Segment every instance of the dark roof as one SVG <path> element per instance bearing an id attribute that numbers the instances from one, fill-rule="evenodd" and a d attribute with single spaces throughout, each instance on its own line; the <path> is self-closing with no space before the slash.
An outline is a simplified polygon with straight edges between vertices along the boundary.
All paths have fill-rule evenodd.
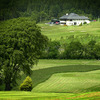
<path id="1" fill-rule="evenodd" d="M 59 18 L 62 19 L 77 19 L 75 20 L 79 19 L 83 19 L 88 20 L 90 18 L 83 16 L 78 16 L 80 15 L 73 13 L 68 14 L 70 15 L 65 15 Z"/>

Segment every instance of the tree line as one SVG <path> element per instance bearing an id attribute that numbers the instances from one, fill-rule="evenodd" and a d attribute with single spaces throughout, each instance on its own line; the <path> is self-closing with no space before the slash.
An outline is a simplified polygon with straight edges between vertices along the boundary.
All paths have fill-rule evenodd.
<path id="1" fill-rule="evenodd" d="M 80 0 L 0 0 L 0 20 L 5 20 L 18 17 L 31 17 L 38 22 L 44 21 L 45 20 L 49 20 L 53 18 L 58 18 L 67 13 L 69 13 L 73 12 L 79 14 L 88 16 L 90 19 L 97 18 L 99 15 L 100 17 L 100 1 L 98 0 L 84 0 L 86 1 Z"/>
<path id="2" fill-rule="evenodd" d="M 74 41 L 76 40 L 69 42 L 71 43 L 66 43 L 62 45 L 61 45 L 59 41 L 50 41 L 48 45 L 44 50 L 41 56 L 42 59 L 100 59 L 100 43 L 99 43 L 94 40 L 92 40 L 87 43 L 83 44 L 79 41 Z"/>

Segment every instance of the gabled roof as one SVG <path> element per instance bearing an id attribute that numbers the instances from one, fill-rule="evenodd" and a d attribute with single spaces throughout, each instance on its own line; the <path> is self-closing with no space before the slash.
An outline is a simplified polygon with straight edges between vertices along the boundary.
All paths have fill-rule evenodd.
<path id="1" fill-rule="evenodd" d="M 68 14 L 70 15 L 65 15 L 59 18 L 61 19 L 65 19 L 63 20 L 70 19 L 77 19 L 75 20 L 80 19 L 88 20 L 90 18 L 83 16 L 78 16 L 80 15 L 73 13 Z"/>

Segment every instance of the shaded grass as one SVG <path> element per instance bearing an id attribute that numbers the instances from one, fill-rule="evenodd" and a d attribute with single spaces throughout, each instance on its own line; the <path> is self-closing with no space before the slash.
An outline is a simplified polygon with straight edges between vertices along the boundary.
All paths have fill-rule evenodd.
<path id="1" fill-rule="evenodd" d="M 69 60 L 71 59 L 67 60 L 62 59 L 64 60 L 54 59 L 40 59 L 38 63 L 38 64 L 33 66 L 33 70 L 44 69 L 44 68 L 55 67 L 60 66 L 73 65 L 100 65 L 100 60 L 92 60 L 94 59 L 90 60 L 86 60 L 88 59 L 83 60 L 79 59 L 80 60 L 75 59 L 77 60 L 71 60 L 73 59 Z"/>

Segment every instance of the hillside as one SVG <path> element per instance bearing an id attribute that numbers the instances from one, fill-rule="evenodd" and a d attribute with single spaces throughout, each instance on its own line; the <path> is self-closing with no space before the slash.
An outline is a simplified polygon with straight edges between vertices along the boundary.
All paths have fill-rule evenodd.
<path id="1" fill-rule="evenodd" d="M 81 26 L 67 26 L 55 25 L 51 26 L 47 24 L 38 24 L 41 28 L 41 30 L 42 34 L 46 35 L 49 39 L 54 40 L 56 40 L 62 42 L 69 42 L 74 39 L 76 39 L 80 41 L 81 42 L 86 43 L 90 40 L 95 40 L 99 42 L 100 42 L 100 22 L 96 21 L 98 22 L 91 22 L 90 24 Z"/>
<path id="2" fill-rule="evenodd" d="M 39 60 L 39 63 L 33 67 L 33 72 L 31 76 L 33 83 L 33 88 L 32 92 L 37 93 L 49 93 L 47 92 L 54 93 L 74 93 L 89 92 L 100 91 L 100 75 L 99 77 L 100 69 L 100 61 L 98 60 Z M 21 79 L 18 79 L 18 86 L 13 88 L 13 90 L 19 90 L 19 86 L 25 78 L 27 76 L 23 75 L 22 75 Z"/>
<path id="3" fill-rule="evenodd" d="M 43 99 L 49 100 L 53 99 L 54 100 L 67 100 L 65 99 L 72 100 L 85 100 L 83 99 L 88 100 L 86 99 L 93 100 L 91 99 L 95 100 L 95 99 L 99 100 L 100 98 L 100 78 L 99 73 L 100 75 L 100 61 L 98 60 L 40 60 L 38 64 L 39 65 L 34 66 L 33 71 L 33 75 L 32 73 L 31 77 L 33 81 L 33 90 L 30 92 L 12 91 L 8 92 L 7 90 L 6 92 L 2 91 L 0 93 L 0 99 L 2 100 L 15 99 L 20 100 L 18 99 L 24 100 L 28 100 L 26 99 L 33 100 L 34 97 L 34 100 L 45 100 Z M 19 82 L 19 84 L 22 82 L 25 77 L 25 76 L 21 75 L 23 76 Z"/>
<path id="4" fill-rule="evenodd" d="M 67 100 L 65 99 L 72 100 L 100 100 L 100 0 L 84 0 L 86 1 L 80 0 L 0 0 L 0 59 L 0 100 L 59 100 Z M 67 13 L 76 13 L 81 16 L 86 16 L 90 18 L 91 23 L 77 26 L 73 26 L 49 24 L 52 19 L 58 19 Z M 27 92 L 28 91 L 19 91 L 19 87 L 20 87 L 22 83 L 28 75 L 29 75 L 32 80 L 31 90 Z M 27 80 L 28 85 L 30 85 Z"/>

